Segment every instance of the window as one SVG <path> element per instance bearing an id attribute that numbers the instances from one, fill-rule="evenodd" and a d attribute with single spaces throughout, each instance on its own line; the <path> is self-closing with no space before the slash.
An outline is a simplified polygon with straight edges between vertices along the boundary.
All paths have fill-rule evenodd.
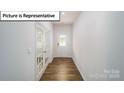
<path id="1" fill-rule="evenodd" d="M 59 38 L 59 46 L 66 46 L 66 35 L 60 35 Z"/>

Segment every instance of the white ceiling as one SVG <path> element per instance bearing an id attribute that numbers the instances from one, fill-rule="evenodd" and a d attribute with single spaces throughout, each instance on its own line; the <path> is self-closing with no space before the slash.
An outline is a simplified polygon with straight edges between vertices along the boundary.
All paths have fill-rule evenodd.
<path id="1" fill-rule="evenodd" d="M 60 15 L 60 21 L 58 22 L 53 22 L 53 24 L 72 24 L 80 14 L 80 11 L 64 11 L 66 12 L 61 12 Z M 64 13 L 64 14 L 63 15 L 63 13 Z"/>

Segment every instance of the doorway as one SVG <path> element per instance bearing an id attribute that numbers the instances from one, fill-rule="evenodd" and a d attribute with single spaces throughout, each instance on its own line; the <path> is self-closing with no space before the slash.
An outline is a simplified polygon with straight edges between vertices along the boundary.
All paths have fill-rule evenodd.
<path id="1" fill-rule="evenodd" d="M 67 25 L 61 24 L 63 25 L 54 25 L 54 35 L 53 33 L 54 41 L 53 39 L 54 47 L 53 45 L 54 51 L 54 57 L 72 57 L 72 34 L 71 25 Z"/>

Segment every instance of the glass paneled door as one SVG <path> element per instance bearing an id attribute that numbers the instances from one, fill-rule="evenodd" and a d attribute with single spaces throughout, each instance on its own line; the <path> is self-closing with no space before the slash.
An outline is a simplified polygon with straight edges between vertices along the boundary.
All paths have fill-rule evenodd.
<path id="1" fill-rule="evenodd" d="M 39 80 L 40 80 L 42 74 L 44 69 L 45 61 L 44 53 L 45 43 L 45 32 L 41 24 L 40 23 L 36 23 L 35 25 L 36 31 L 36 79 Z"/>

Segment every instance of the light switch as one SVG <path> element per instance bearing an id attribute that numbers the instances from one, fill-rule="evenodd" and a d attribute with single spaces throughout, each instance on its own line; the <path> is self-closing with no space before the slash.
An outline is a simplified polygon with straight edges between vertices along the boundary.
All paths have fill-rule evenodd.
<path id="1" fill-rule="evenodd" d="M 31 54 L 32 53 L 32 49 L 30 48 L 28 48 L 27 51 L 28 54 Z"/>

